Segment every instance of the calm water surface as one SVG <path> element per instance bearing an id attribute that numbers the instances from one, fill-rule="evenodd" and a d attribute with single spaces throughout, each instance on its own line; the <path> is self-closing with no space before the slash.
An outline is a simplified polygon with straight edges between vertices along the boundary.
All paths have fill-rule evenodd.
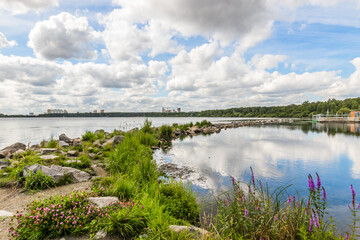
<path id="1" fill-rule="evenodd" d="M 64 133 L 71 138 L 79 137 L 87 131 L 94 131 L 98 129 L 103 129 L 110 132 L 115 129 L 122 130 L 129 130 L 136 127 L 141 127 L 146 119 L 142 117 L 130 117 L 122 118 L 117 118 L 0 118 L 0 149 L 17 142 L 36 144 L 40 143 L 43 139 L 48 140 L 52 137 L 56 140 L 60 134 Z M 189 118 L 169 117 L 167 118 L 147 118 L 156 126 L 160 126 L 164 124 L 180 123 L 180 124 L 199 121 L 206 119 L 213 122 L 233 120 L 236 118 Z"/>
<path id="2" fill-rule="evenodd" d="M 296 188 L 302 195 L 307 196 L 307 177 L 309 173 L 316 177 L 315 172 L 318 172 L 327 191 L 328 197 L 328 208 L 329 214 L 335 217 L 340 228 L 344 228 L 349 221 L 350 213 L 346 206 L 351 202 L 350 184 L 354 185 L 355 189 L 360 193 L 360 150 L 359 125 L 329 124 L 302 124 L 300 125 L 276 125 L 245 127 L 234 129 L 229 129 L 220 133 L 206 136 L 199 136 L 174 141 L 170 150 L 166 153 L 159 151 L 155 154 L 157 161 L 173 162 L 181 166 L 191 167 L 196 173 L 192 175 L 191 180 L 197 185 L 197 189 L 226 190 L 231 187 L 230 175 L 239 180 L 248 183 L 250 178 L 250 167 L 253 168 L 256 178 L 268 183 L 270 188 L 274 189 L 279 186 L 293 185 L 289 190 L 289 194 L 294 194 Z"/>

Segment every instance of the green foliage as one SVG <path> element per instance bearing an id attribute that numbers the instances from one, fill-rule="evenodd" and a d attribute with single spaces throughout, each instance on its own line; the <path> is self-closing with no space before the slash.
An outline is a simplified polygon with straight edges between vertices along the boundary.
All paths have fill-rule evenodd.
<path id="1" fill-rule="evenodd" d="M 148 133 L 152 134 L 153 132 L 152 126 L 152 122 L 150 121 L 146 118 L 146 119 L 142 128 L 141 129 L 142 132 L 144 133 Z"/>
<path id="2" fill-rule="evenodd" d="M 147 225 L 148 218 L 146 212 L 140 204 L 131 202 L 126 202 L 122 205 L 118 204 L 111 209 L 109 218 L 104 218 L 100 221 L 99 226 L 103 228 L 107 232 L 114 235 L 119 236 L 124 239 L 132 239 L 138 236 L 143 232 L 144 232 Z"/>
<path id="3" fill-rule="evenodd" d="M 57 141 L 52 138 L 54 137 L 51 137 L 51 139 L 47 144 L 45 147 L 50 148 L 57 148 L 58 146 L 58 142 Z"/>
<path id="4" fill-rule="evenodd" d="M 44 174 L 43 172 L 39 171 L 35 173 L 34 172 L 30 172 L 25 181 L 25 188 L 29 190 L 41 190 L 53 187 L 56 185 L 52 178 Z"/>
<path id="5" fill-rule="evenodd" d="M 82 136 L 82 140 L 85 141 L 94 142 L 97 138 L 97 136 L 93 133 L 90 131 L 86 131 L 86 133 Z"/>
<path id="6" fill-rule="evenodd" d="M 286 196 L 286 189 L 290 186 L 280 187 L 273 192 L 269 192 L 268 187 L 261 184 L 255 184 L 254 177 L 250 182 L 247 189 L 233 178 L 233 190 L 218 197 L 218 204 L 219 210 L 215 220 L 215 227 L 217 232 L 223 237 L 235 239 L 240 238 L 249 239 L 337 239 L 334 234 L 336 228 L 330 223 L 324 219 L 326 204 L 326 200 L 322 198 L 322 190 L 320 187 L 309 189 L 310 193 L 309 198 L 302 198 L 299 196 Z"/>
<path id="7" fill-rule="evenodd" d="M 167 125 L 162 125 L 159 129 L 159 135 L 161 139 L 167 139 L 167 140 L 171 139 L 172 135 L 172 127 Z"/>
<path id="8" fill-rule="evenodd" d="M 207 127 L 211 126 L 211 122 L 207 121 L 208 120 L 204 120 L 200 122 L 196 122 L 196 124 L 194 124 L 200 128 L 203 127 Z"/>
<path id="9" fill-rule="evenodd" d="M 105 132 L 103 131 L 100 132 L 96 134 L 96 139 L 102 140 L 105 139 Z"/>
<path id="10" fill-rule="evenodd" d="M 350 110 L 349 108 L 343 107 L 344 108 L 340 108 L 336 113 L 341 115 L 344 114 L 349 114 Z"/>
<path id="11" fill-rule="evenodd" d="M 176 218 L 186 220 L 193 224 L 197 223 L 199 219 L 200 211 L 199 206 L 196 201 L 196 195 L 192 192 L 190 188 L 186 188 L 181 182 L 171 181 L 168 183 L 162 184 L 160 188 L 160 203 L 165 206 L 165 211 L 167 211 Z"/>

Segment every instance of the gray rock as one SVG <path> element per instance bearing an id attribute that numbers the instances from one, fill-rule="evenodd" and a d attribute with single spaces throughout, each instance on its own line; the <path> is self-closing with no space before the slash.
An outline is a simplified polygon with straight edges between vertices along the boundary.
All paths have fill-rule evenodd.
<path id="1" fill-rule="evenodd" d="M 108 206 L 119 201 L 119 199 L 115 197 L 89 197 L 88 200 L 92 203 L 96 205 L 100 208 Z"/>
<path id="2" fill-rule="evenodd" d="M 13 144 L 0 150 L 0 158 L 5 158 L 10 157 L 17 151 L 21 149 L 22 150 L 26 150 L 26 145 L 22 143 L 17 143 Z"/>
<path id="3" fill-rule="evenodd" d="M 59 141 L 62 141 L 67 143 L 70 144 L 73 142 L 71 138 L 70 140 L 69 136 L 68 138 L 64 133 L 59 136 Z"/>
<path id="4" fill-rule="evenodd" d="M 14 154 L 15 155 L 22 155 L 24 152 L 25 154 L 25 150 L 21 149 L 17 150 Z"/>
<path id="5" fill-rule="evenodd" d="M 4 160 L 0 160 L 0 166 L 9 166 L 11 163 L 8 161 Z"/>
<path id="6" fill-rule="evenodd" d="M 57 152 L 59 150 L 56 148 L 41 148 L 40 150 L 41 154 L 45 155 L 43 154 L 49 154 Z"/>
<path id="7" fill-rule="evenodd" d="M 94 140 L 94 144 L 93 142 L 94 146 L 99 147 L 103 146 L 102 145 L 100 141 L 101 140 L 96 140 L 95 142 Z"/>
<path id="8" fill-rule="evenodd" d="M 33 151 L 41 148 L 40 144 L 35 144 L 31 146 L 30 149 Z"/>
<path id="9" fill-rule="evenodd" d="M 41 159 L 46 160 L 54 160 L 59 158 L 59 156 L 55 155 L 44 155 L 40 156 Z"/>
<path id="10" fill-rule="evenodd" d="M 97 154 L 91 153 L 89 153 L 88 156 L 92 159 L 94 159 L 96 155 Z"/>
<path id="11" fill-rule="evenodd" d="M 79 160 L 68 160 L 64 162 L 67 164 L 76 163 L 81 163 L 81 161 Z"/>
<path id="12" fill-rule="evenodd" d="M 211 235 L 210 234 L 207 230 L 193 226 L 184 226 L 172 225 L 168 227 L 170 230 L 176 233 L 189 232 L 187 233 L 193 234 L 197 237 L 202 239 L 203 237 L 207 236 Z"/>
<path id="13" fill-rule="evenodd" d="M 76 156 L 79 154 L 74 150 L 70 150 L 72 151 L 68 151 L 67 154 L 69 156 Z"/>
<path id="14" fill-rule="evenodd" d="M 13 213 L 3 210 L 0 210 L 0 217 L 10 217 L 14 215 Z"/>
<path id="15" fill-rule="evenodd" d="M 69 144 L 67 142 L 60 140 L 59 142 L 59 146 L 62 147 L 69 147 Z"/>
<path id="16" fill-rule="evenodd" d="M 73 146 L 77 147 L 77 146 L 81 145 L 81 139 L 79 138 L 75 138 L 75 140 L 74 138 L 72 142 Z"/>
<path id="17" fill-rule="evenodd" d="M 34 172 L 35 173 L 39 171 L 42 171 L 45 175 L 49 176 L 56 182 L 62 179 L 66 174 L 70 175 L 70 176 L 75 183 L 87 181 L 92 177 L 87 173 L 74 168 L 68 167 L 64 167 L 56 165 L 52 165 L 49 167 L 38 164 L 34 165 L 26 166 L 23 171 L 23 174 L 26 178 L 30 172 Z"/>
<path id="18" fill-rule="evenodd" d="M 119 136 L 117 135 L 112 138 L 106 141 L 102 146 L 105 147 L 107 145 L 112 145 L 116 146 L 117 145 L 123 141 L 125 137 L 123 136 Z"/>
<path id="19" fill-rule="evenodd" d="M 102 129 L 98 129 L 100 130 L 97 130 L 93 133 L 96 134 L 104 133 L 104 130 Z"/>
<path id="20" fill-rule="evenodd" d="M 105 230 L 101 230 L 95 234 L 94 239 L 102 239 L 106 237 L 107 236 L 107 232 L 106 234 Z"/>

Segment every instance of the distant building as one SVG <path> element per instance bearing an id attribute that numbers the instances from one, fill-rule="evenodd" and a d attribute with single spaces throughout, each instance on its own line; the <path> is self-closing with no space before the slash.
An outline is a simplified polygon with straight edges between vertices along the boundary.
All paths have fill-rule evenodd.
<path id="1" fill-rule="evenodd" d="M 104 109 L 102 109 L 101 108 L 100 113 L 104 113 Z"/>
<path id="2" fill-rule="evenodd" d="M 173 109 L 167 108 L 162 107 L 161 110 L 162 113 L 172 113 L 170 112 L 179 113 L 181 112 L 181 108 L 177 108 Z"/>
<path id="3" fill-rule="evenodd" d="M 64 109 L 65 110 L 61 109 L 48 109 L 47 112 L 47 114 L 68 114 L 68 111 Z"/>
<path id="4" fill-rule="evenodd" d="M 93 113 L 97 113 L 97 110 L 94 110 Z"/>
<path id="5" fill-rule="evenodd" d="M 29 115 L 30 116 L 34 116 L 34 113 L 30 112 Z"/>

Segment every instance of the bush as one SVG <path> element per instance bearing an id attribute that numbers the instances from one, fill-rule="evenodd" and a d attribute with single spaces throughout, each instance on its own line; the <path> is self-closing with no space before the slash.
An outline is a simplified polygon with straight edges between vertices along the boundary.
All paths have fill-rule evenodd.
<path id="1" fill-rule="evenodd" d="M 82 140 L 85 141 L 94 142 L 97 138 L 97 136 L 93 133 L 90 131 L 86 131 L 86 133 L 82 136 Z"/>
<path id="2" fill-rule="evenodd" d="M 152 126 L 152 122 L 150 121 L 146 118 L 146 121 L 145 119 L 144 124 L 142 128 L 141 129 L 142 132 L 144 133 L 148 133 L 152 134 L 153 132 Z"/>
<path id="3" fill-rule="evenodd" d="M 159 128 L 159 135 L 161 139 L 167 139 L 167 140 L 171 139 L 172 135 L 172 128 L 171 126 L 163 125 Z"/>
<path id="4" fill-rule="evenodd" d="M 111 234 L 119 236 L 124 239 L 133 239 L 138 236 L 145 231 L 147 224 L 147 218 L 146 211 L 144 211 L 143 206 L 137 203 L 133 202 L 124 202 L 124 203 L 113 206 L 110 212 L 110 217 L 102 219 L 99 225 L 105 229 L 105 231 Z"/>
<path id="5" fill-rule="evenodd" d="M 25 188 L 29 190 L 41 190 L 53 187 L 56 185 L 52 178 L 44 174 L 43 172 L 39 171 L 35 173 L 34 172 L 30 172 L 28 176 L 25 179 Z"/>
<path id="6" fill-rule="evenodd" d="M 51 139 L 46 146 L 48 148 L 57 148 L 58 146 L 58 142 L 57 141 L 52 138 L 54 137 L 51 137 Z"/>
<path id="7" fill-rule="evenodd" d="M 200 211 L 199 206 L 196 201 L 196 195 L 192 192 L 190 188 L 185 187 L 181 182 L 172 181 L 165 184 L 160 185 L 160 203 L 165 206 L 165 211 L 169 212 L 173 216 L 178 219 L 182 219 L 188 221 L 193 224 L 196 224 L 199 220 Z"/>

